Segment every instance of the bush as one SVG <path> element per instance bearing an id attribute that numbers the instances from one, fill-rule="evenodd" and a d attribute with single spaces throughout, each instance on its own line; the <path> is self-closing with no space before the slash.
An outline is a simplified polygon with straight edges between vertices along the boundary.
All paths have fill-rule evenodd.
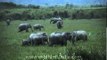
<path id="1" fill-rule="evenodd" d="M 11 14 L 7 14 L 7 18 L 12 18 L 14 20 L 22 19 L 22 15 L 19 13 L 9 13 Z"/>
<path id="2" fill-rule="evenodd" d="M 71 59 L 78 60 L 76 59 L 85 60 L 106 60 L 106 55 L 105 51 L 99 51 L 99 49 L 98 48 L 94 48 L 90 47 L 92 48 L 87 47 L 87 48 L 80 46 L 74 46 L 76 47 L 72 47 L 68 48 L 67 53 L 67 55 L 71 57 Z M 74 59 L 74 57 L 75 57 L 75 58 Z"/>

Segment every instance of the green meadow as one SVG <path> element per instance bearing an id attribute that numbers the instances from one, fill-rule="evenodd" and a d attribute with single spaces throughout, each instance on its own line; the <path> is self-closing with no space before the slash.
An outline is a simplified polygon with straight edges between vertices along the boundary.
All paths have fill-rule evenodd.
<path id="1" fill-rule="evenodd" d="M 75 20 L 69 19 L 64 19 L 64 24 L 62 29 L 57 29 L 56 25 L 54 24 L 50 24 L 50 20 L 48 19 L 45 20 L 32 20 L 24 21 L 16 20 L 11 22 L 10 26 L 6 26 L 6 23 L 2 21 L 0 23 L 0 60 L 44 60 L 42 59 L 46 60 L 50 60 L 50 59 L 54 60 L 58 60 L 58 59 L 55 59 L 56 58 L 60 58 L 59 59 L 60 60 L 62 59 L 63 60 L 67 60 L 67 58 L 65 59 L 61 57 L 63 56 L 69 56 L 71 60 L 82 59 L 85 57 L 82 55 L 88 56 L 87 60 L 88 60 L 88 58 L 92 60 L 104 60 L 106 56 L 106 34 L 105 30 L 106 26 L 106 20 L 104 19 L 73 19 Z M 60 32 L 71 32 L 77 30 L 83 30 L 87 31 L 88 35 L 88 41 L 85 42 L 81 41 L 76 42 L 76 45 L 74 46 L 71 41 L 70 43 L 68 40 L 67 45 L 68 46 L 55 46 L 51 47 L 47 45 L 33 46 L 21 46 L 21 43 L 23 39 L 27 39 L 32 32 L 30 29 L 29 28 L 29 32 L 24 32 L 26 31 L 20 32 L 18 32 L 18 24 L 25 22 L 32 24 L 31 25 L 37 24 L 35 23 L 39 23 L 43 25 L 44 25 L 45 29 L 46 30 L 42 30 L 42 31 L 47 33 L 48 35 L 48 36 L 53 32 L 59 31 Z M 56 56 L 55 58 L 51 58 L 50 57 L 46 58 L 40 58 L 38 57 L 37 59 L 37 56 L 45 56 L 43 55 L 48 56 L 48 55 L 51 56 Z M 79 55 L 76 53 L 79 53 L 80 57 L 79 59 L 76 55 L 76 54 Z M 32 31 L 35 32 L 40 32 L 35 30 L 36 31 Z"/>

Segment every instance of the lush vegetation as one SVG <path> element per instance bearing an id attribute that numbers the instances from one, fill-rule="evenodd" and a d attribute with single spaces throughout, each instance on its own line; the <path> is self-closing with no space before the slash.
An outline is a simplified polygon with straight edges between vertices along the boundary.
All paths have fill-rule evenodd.
<path id="1" fill-rule="evenodd" d="M 85 9 L 79 8 L 67 8 L 61 7 L 63 8 L 59 7 L 55 8 L 54 7 L 52 8 L 43 8 L 37 9 L 23 8 L 25 9 L 22 8 L 18 9 L 20 8 L 12 9 L 7 9 L 0 11 L 0 15 L 1 19 L 0 20 L 4 20 L 8 19 L 15 20 L 20 20 L 18 19 L 23 20 L 38 19 L 45 19 L 59 16 L 63 18 L 78 19 L 84 19 L 99 18 L 105 18 L 107 14 L 106 12 L 106 8 L 97 8 L 93 9 L 89 8 Z"/>
<path id="2" fill-rule="evenodd" d="M 60 59 L 70 58 L 73 60 L 81 59 L 86 60 L 105 60 L 106 52 L 106 48 L 105 44 L 106 44 L 105 36 L 106 32 L 105 34 L 106 20 L 104 19 L 85 19 L 73 20 L 65 19 L 64 22 L 64 28 L 59 30 L 55 27 L 57 26 L 49 23 L 49 19 L 46 20 L 45 21 L 43 20 L 34 20 L 22 21 L 18 20 L 16 21 L 12 21 L 10 26 L 6 26 L 5 22 L 0 22 L 0 29 L 1 33 L 0 40 L 0 59 L 3 60 L 35 60 L 39 59 L 38 60 L 45 59 L 47 60 L 48 59 L 50 60 L 52 56 L 54 56 L 53 59 L 59 58 Z M 49 36 L 49 34 L 55 31 L 67 31 L 71 32 L 75 30 L 85 30 L 89 33 L 91 33 L 91 34 L 88 39 L 89 40 L 85 42 L 81 41 L 76 42 L 76 43 L 75 47 L 71 42 L 70 44 L 69 40 L 67 46 L 59 46 L 49 47 L 48 45 L 40 46 L 21 46 L 22 39 L 26 39 L 29 35 L 31 33 L 32 33 L 30 29 L 29 31 L 31 32 L 25 33 L 27 32 L 23 32 L 19 33 L 17 28 L 20 23 L 22 23 L 23 22 L 27 22 L 33 24 L 31 25 L 38 23 L 40 23 L 44 25 L 45 26 L 45 30 L 42 31 L 46 32 Z M 40 59 L 40 56 L 45 56 L 45 58 L 42 58 Z M 50 56 L 48 57 L 46 59 L 46 56 Z M 35 31 L 33 32 L 37 32 L 39 31 Z M 39 56 L 38 58 L 36 57 Z M 65 58 L 64 57 L 65 55 Z"/>
<path id="3" fill-rule="evenodd" d="M 104 6 L 102 7 L 98 5 L 97 7 L 77 7 L 72 5 L 66 4 L 66 6 L 57 6 L 43 7 L 31 5 L 26 6 L 18 5 L 17 5 L 13 3 L 0 3 L 0 21 L 7 20 L 5 19 L 18 20 L 24 20 L 39 19 L 48 19 L 53 17 L 57 17 L 60 16 L 62 18 L 68 18 L 72 20 L 73 19 L 85 19 L 98 18 L 96 19 L 101 18 L 105 18 L 107 14 L 106 11 L 106 7 Z"/>

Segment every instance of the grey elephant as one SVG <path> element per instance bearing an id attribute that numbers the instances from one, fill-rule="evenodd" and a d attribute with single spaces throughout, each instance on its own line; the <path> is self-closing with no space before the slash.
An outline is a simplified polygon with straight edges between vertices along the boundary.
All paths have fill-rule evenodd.
<path id="1" fill-rule="evenodd" d="M 7 26 L 9 26 L 11 22 L 11 21 L 12 20 L 8 19 L 5 21 Z"/>
<path id="2" fill-rule="evenodd" d="M 87 32 L 83 30 L 77 30 L 79 31 L 75 31 L 71 32 L 71 40 L 74 45 L 74 42 L 80 40 L 87 41 L 88 37 Z"/>
<path id="3" fill-rule="evenodd" d="M 51 23 L 54 24 L 58 22 L 56 21 L 62 21 L 62 19 L 60 17 L 56 18 L 55 17 L 50 20 L 50 25 Z"/>
<path id="4" fill-rule="evenodd" d="M 18 27 L 19 31 L 18 32 L 26 31 L 27 33 L 29 31 L 29 27 L 33 32 L 32 27 L 29 23 L 21 23 Z"/>
<path id="5" fill-rule="evenodd" d="M 63 28 L 63 21 L 57 21 L 57 23 L 56 24 L 58 29 L 59 29 Z"/>
<path id="6" fill-rule="evenodd" d="M 44 30 L 44 26 L 40 24 L 36 24 L 34 25 L 33 26 L 34 30 L 40 30 L 40 32 L 43 28 Z"/>
<path id="7" fill-rule="evenodd" d="M 47 44 L 48 41 L 48 37 L 46 33 L 42 32 L 37 32 L 39 33 L 31 33 L 28 39 L 23 40 L 22 42 L 22 46 L 31 45 L 40 45 Z"/>
<path id="8" fill-rule="evenodd" d="M 50 34 L 49 39 L 49 46 L 58 45 L 67 45 L 67 40 L 71 39 L 70 38 L 70 33 L 68 32 L 54 32 Z"/>

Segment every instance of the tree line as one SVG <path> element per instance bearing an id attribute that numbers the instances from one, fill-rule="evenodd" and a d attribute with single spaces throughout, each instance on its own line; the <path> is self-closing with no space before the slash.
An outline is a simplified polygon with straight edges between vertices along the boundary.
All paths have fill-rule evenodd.
<path id="1" fill-rule="evenodd" d="M 54 7 L 40 8 L 40 6 L 36 6 L 32 5 L 25 6 L 21 5 L 23 6 L 19 5 L 17 5 L 13 3 L 7 3 L 3 2 L 5 3 L 0 3 L 0 8 L 1 8 L 5 7 L 6 9 L 2 10 L 0 12 L 0 21 L 8 19 L 17 20 L 24 20 L 39 19 L 48 19 L 54 17 L 69 18 L 72 20 L 73 19 L 85 19 L 100 18 L 106 18 L 107 14 L 106 12 L 106 8 L 94 9 L 90 9 L 92 8 L 88 9 L 77 9 L 67 8 L 67 5 L 69 7 L 74 5 L 72 5 L 66 4 L 66 7 L 60 7 L 62 8 L 58 7 Z M 7 8 L 7 7 L 4 6 L 8 6 L 9 8 L 15 8 L 13 9 L 7 9 Z M 19 9 L 19 7 L 21 8 L 25 8 L 23 9 Z M 11 7 L 9 7 L 10 5 Z M 17 10 L 18 8 L 18 12 Z"/>
<path id="2" fill-rule="evenodd" d="M 20 5 L 22 4 L 18 5 L 12 2 L 0 2 L 0 9 L 4 9 L 15 8 L 30 8 L 39 9 L 41 7 L 38 5 L 34 5 L 30 4 L 26 6 L 24 5 Z"/>

